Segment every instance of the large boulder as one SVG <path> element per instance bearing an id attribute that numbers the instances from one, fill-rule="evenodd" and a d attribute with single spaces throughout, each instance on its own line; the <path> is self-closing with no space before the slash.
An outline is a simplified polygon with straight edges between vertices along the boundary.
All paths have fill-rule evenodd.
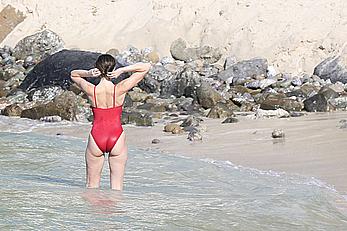
<path id="1" fill-rule="evenodd" d="M 20 88 L 27 92 L 31 91 L 33 89 L 52 86 L 59 86 L 64 89 L 68 89 L 72 82 L 70 76 L 70 72 L 75 69 L 85 69 L 87 70 L 93 68 L 96 60 L 100 54 L 94 52 L 71 50 L 63 50 L 48 57 L 38 64 L 30 71 L 25 79 L 19 87 Z M 95 83 L 99 78 L 86 78 L 90 81 Z"/>
<path id="2" fill-rule="evenodd" d="M 28 36 L 19 41 L 15 47 L 13 51 L 13 55 L 18 59 L 24 60 L 28 56 L 32 56 L 35 60 L 39 61 L 63 49 L 64 47 L 64 42 L 57 34 L 50 30 L 46 29 L 33 35 Z"/>
<path id="3" fill-rule="evenodd" d="M 347 52 L 345 52 L 341 54 L 342 55 L 327 58 L 315 67 L 314 71 L 314 75 L 316 75 L 325 80 L 329 80 L 333 83 L 339 82 L 346 83 L 347 83 Z"/>
<path id="4" fill-rule="evenodd" d="M 267 73 L 268 63 L 266 59 L 260 58 L 253 58 L 255 59 L 246 60 L 235 63 L 225 70 L 218 73 L 218 77 L 223 80 L 229 82 L 227 83 L 232 83 L 235 85 L 239 84 L 243 84 L 245 83 L 247 79 L 253 78 L 257 76 L 263 76 L 265 77 Z"/>
<path id="5" fill-rule="evenodd" d="M 287 111 L 300 111 L 303 109 L 304 105 L 300 102 L 296 101 L 295 99 L 284 97 L 281 95 L 274 94 L 270 94 L 261 102 L 260 107 L 261 109 L 266 110 L 275 110 L 281 108 Z"/>
<path id="6" fill-rule="evenodd" d="M 180 60 L 185 62 L 189 62 L 200 59 L 204 60 L 204 62 L 209 63 L 209 64 L 217 62 L 222 56 L 221 52 L 218 48 L 214 48 L 209 46 L 204 46 L 195 48 L 191 48 L 187 47 L 187 43 L 181 38 L 180 38 L 172 42 L 170 49 L 171 54 L 175 59 Z"/>
<path id="7" fill-rule="evenodd" d="M 198 87 L 196 91 L 199 104 L 206 109 L 210 108 L 217 104 L 217 103 L 223 99 L 221 95 L 209 84 L 205 82 L 202 82 L 200 86 Z"/>
<path id="8" fill-rule="evenodd" d="M 68 120 L 74 120 L 76 119 L 77 109 L 78 104 L 77 101 L 77 97 L 74 93 L 70 91 L 67 91 L 56 97 L 53 101 L 46 104 L 42 104 L 29 109 L 23 110 L 21 113 L 21 117 L 25 118 L 36 119 L 41 119 L 42 117 L 51 116 L 55 116 L 55 115 L 59 116 L 63 119 Z"/>

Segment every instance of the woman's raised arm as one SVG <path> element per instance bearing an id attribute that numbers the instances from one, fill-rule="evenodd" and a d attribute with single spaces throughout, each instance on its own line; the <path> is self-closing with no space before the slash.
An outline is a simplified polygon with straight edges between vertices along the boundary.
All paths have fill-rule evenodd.
<path id="1" fill-rule="evenodd" d="M 101 74 L 99 70 L 96 68 L 93 69 L 89 70 L 72 70 L 71 73 L 71 77 L 72 81 L 76 83 L 78 86 L 79 87 L 88 94 L 92 94 L 94 85 L 82 78 L 91 77 L 97 77 Z"/>
<path id="2" fill-rule="evenodd" d="M 117 77 L 121 74 L 127 72 L 134 72 L 129 78 L 125 79 L 118 83 L 117 90 L 120 94 L 123 94 L 127 92 L 132 88 L 135 86 L 143 79 L 150 69 L 151 65 L 150 63 L 138 63 L 124 67 L 119 68 L 112 72 L 111 76 L 116 78 Z"/>

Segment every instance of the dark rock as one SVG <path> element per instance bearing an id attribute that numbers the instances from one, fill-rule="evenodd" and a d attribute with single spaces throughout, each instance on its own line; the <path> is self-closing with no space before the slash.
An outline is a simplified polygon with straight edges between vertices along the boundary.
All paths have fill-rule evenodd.
<path id="1" fill-rule="evenodd" d="M 38 64 L 30 71 L 25 79 L 20 86 L 20 88 L 27 92 L 33 89 L 50 86 L 59 86 L 63 89 L 68 89 L 72 83 L 70 75 L 70 72 L 75 69 L 83 69 L 87 70 L 93 68 L 96 60 L 101 53 L 97 53 L 85 51 L 67 50 L 63 50 L 48 57 Z M 87 80 L 97 84 L 99 78 L 87 78 Z"/>
<path id="2" fill-rule="evenodd" d="M 204 60 L 205 63 L 214 63 L 218 61 L 221 57 L 222 55 L 219 49 L 217 48 L 213 48 L 209 46 L 205 46 L 196 48 L 187 48 L 187 43 L 181 38 L 179 38 L 172 43 L 170 49 L 171 54 L 173 58 L 186 62 L 190 62 L 195 60 L 200 59 Z"/>
<path id="3" fill-rule="evenodd" d="M 311 112 L 327 112 L 328 108 L 328 104 L 326 99 L 324 95 L 322 94 L 317 94 L 309 98 L 304 101 L 304 107 L 306 111 Z"/>
<path id="4" fill-rule="evenodd" d="M 265 98 L 265 100 L 260 103 L 260 108 L 266 110 L 275 110 L 281 108 L 287 111 L 300 111 L 303 109 L 303 105 L 302 103 L 290 98 L 282 97 L 284 96 L 271 94 Z"/>
<path id="5" fill-rule="evenodd" d="M 127 94 L 126 94 L 124 99 L 123 106 L 125 108 L 129 108 L 133 106 L 133 102 L 129 95 Z"/>
<path id="6" fill-rule="evenodd" d="M 18 42 L 13 51 L 13 55 L 18 59 L 26 59 L 27 56 L 32 56 L 34 60 L 38 60 L 39 61 L 63 49 L 64 43 L 58 35 L 52 31 L 46 29 L 46 30 L 42 31 L 30 36 L 28 36 Z"/>
<path id="7" fill-rule="evenodd" d="M 2 114 L 6 116 L 20 116 L 23 109 L 19 106 L 17 105 L 19 104 L 12 104 L 7 106 L 3 109 Z"/>
<path id="8" fill-rule="evenodd" d="M 205 82 L 202 82 L 200 86 L 196 90 L 198 101 L 202 107 L 203 107 L 206 109 L 210 108 L 217 104 L 217 103 L 223 99 L 221 95 L 209 84 Z"/>
<path id="9" fill-rule="evenodd" d="M 314 70 L 314 75 L 316 75 L 325 80 L 329 80 L 333 83 L 339 82 L 346 83 L 347 83 L 347 54 L 343 54 L 339 56 L 330 57 L 326 59 L 316 66 Z"/>
<path id="10" fill-rule="evenodd" d="M 272 133 L 272 138 L 284 138 L 285 136 L 285 134 L 283 130 L 279 129 L 275 129 Z"/>
<path id="11" fill-rule="evenodd" d="M 253 78 L 257 76 L 266 76 L 268 64 L 266 59 L 256 58 L 254 59 L 241 61 L 236 63 L 232 65 L 227 69 L 223 71 L 221 71 L 218 75 L 219 78 L 229 83 L 233 83 L 235 85 L 239 84 L 243 84 L 247 78 Z"/>
<path id="12" fill-rule="evenodd" d="M 212 107 L 207 116 L 207 117 L 212 118 L 226 118 L 234 115 L 233 111 L 229 108 L 227 103 L 218 102 L 215 106 Z"/>
<path id="13" fill-rule="evenodd" d="M 159 139 L 153 139 L 151 143 L 153 144 L 157 144 L 161 142 L 160 141 Z"/>
<path id="14" fill-rule="evenodd" d="M 236 118 L 234 117 L 230 117 L 226 118 L 223 122 L 222 120 L 222 123 L 236 123 L 240 121 Z"/>
<path id="15" fill-rule="evenodd" d="M 139 82 L 138 86 L 143 90 L 149 93 L 155 93 L 160 91 L 160 82 L 152 77 L 148 75 L 146 75 L 144 79 Z"/>
<path id="16" fill-rule="evenodd" d="M 123 110 L 122 117 L 122 124 L 134 124 L 138 126 L 153 126 L 153 122 L 151 114 L 145 112 L 137 111 L 133 111 Z"/>

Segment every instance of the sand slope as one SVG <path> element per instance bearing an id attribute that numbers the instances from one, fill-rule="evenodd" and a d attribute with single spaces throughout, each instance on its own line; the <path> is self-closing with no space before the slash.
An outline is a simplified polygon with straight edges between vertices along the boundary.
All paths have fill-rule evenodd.
<path id="1" fill-rule="evenodd" d="M 44 28 L 49 28 L 58 33 L 65 40 L 67 48 L 78 48 L 90 50 L 105 51 L 111 48 L 124 49 L 129 43 L 140 48 L 151 46 L 158 50 L 162 55 L 168 55 L 171 42 L 181 36 L 193 45 L 201 45 L 206 44 L 221 47 L 226 54 L 233 54 L 239 59 L 243 59 L 258 56 L 267 57 L 280 71 L 295 72 L 305 71 L 311 73 L 315 65 L 324 58 L 339 51 L 347 37 L 347 2 L 343 0 L 292 0 L 288 1 L 278 0 L 193 0 L 189 1 L 177 0 L 85 0 L 73 1 L 61 0 L 57 1 L 37 0 L 0 0 L 0 9 L 10 4 L 23 12 L 27 17 L 24 22 L 17 26 L 1 44 L 7 44 L 13 46 L 23 37 L 36 32 Z"/>

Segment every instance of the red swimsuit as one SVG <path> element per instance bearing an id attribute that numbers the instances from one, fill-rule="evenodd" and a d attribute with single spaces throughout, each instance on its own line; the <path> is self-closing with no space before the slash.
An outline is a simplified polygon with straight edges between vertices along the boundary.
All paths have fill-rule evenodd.
<path id="1" fill-rule="evenodd" d="M 97 105 L 95 90 L 94 86 L 94 97 L 95 107 L 92 107 L 92 111 L 94 116 L 93 126 L 91 132 L 91 134 L 100 150 L 104 153 L 106 152 L 110 152 L 116 143 L 123 131 L 121 123 L 122 105 L 115 106 L 116 96 L 116 85 L 114 86 L 113 107 L 111 108 L 98 108 Z"/>

